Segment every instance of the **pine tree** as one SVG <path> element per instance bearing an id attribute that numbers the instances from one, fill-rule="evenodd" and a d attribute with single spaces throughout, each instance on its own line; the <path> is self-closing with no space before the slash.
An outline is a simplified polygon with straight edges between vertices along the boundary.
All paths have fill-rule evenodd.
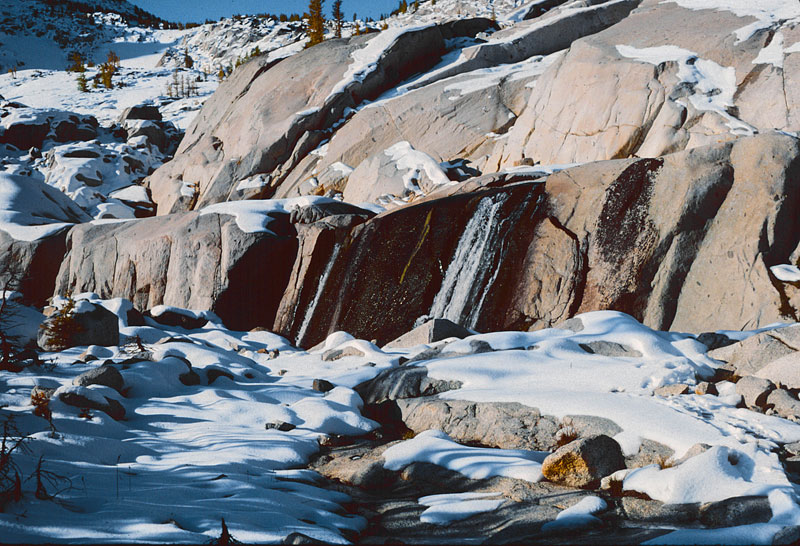
<path id="1" fill-rule="evenodd" d="M 344 15 L 341 8 L 342 0 L 334 0 L 332 7 L 332 13 L 333 19 L 335 23 L 335 37 L 340 38 L 342 37 L 342 30 Z"/>
<path id="2" fill-rule="evenodd" d="M 322 9 L 323 4 L 323 0 L 309 0 L 308 12 L 309 14 L 307 33 L 309 37 L 309 40 L 306 46 L 308 48 L 320 43 L 324 40 L 324 25 L 325 21 Z"/>
<path id="3" fill-rule="evenodd" d="M 79 73 L 77 77 L 77 87 L 80 92 L 88 92 L 89 90 L 88 85 L 88 81 L 84 73 Z"/>

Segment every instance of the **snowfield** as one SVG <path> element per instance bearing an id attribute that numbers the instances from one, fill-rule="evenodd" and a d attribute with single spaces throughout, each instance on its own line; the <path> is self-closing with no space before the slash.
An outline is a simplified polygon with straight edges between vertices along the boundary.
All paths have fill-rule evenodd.
<path id="1" fill-rule="evenodd" d="M 361 414 L 363 403 L 353 387 L 415 355 L 427 346 L 381 350 L 372 344 L 338 332 L 313 351 L 300 350 L 270 332 L 227 331 L 213 315 L 164 307 L 153 310 L 156 317 L 168 311 L 210 321 L 200 329 L 169 328 L 147 317 L 144 326 L 129 326 L 127 300 L 99 300 L 94 294 L 81 294 L 76 300 L 101 305 L 118 314 L 122 345 L 115 347 L 82 347 L 41 355 L 47 365 L 29 367 L 19 374 L 0 374 L 2 414 L 29 438 L 13 457 L 23 476 L 31 475 L 38 464 L 58 478 L 44 484 L 49 497 L 35 498 L 32 483 L 23 483 L 23 500 L 6 505 L 0 519 L 3 539 L 12 542 L 203 542 L 219 536 L 223 517 L 233 537 L 244 542 L 278 542 L 294 531 L 331 543 L 343 543 L 366 527 L 363 518 L 346 513 L 347 496 L 327 488 L 318 473 L 303 469 L 329 435 L 365 436 L 379 425 Z M 533 333 L 500 332 L 451 341 L 439 357 L 420 362 L 434 377 L 463 380 L 463 387 L 441 396 L 476 401 L 517 401 L 555 415 L 580 414 L 610 417 L 624 429 L 616 438 L 627 451 L 635 451 L 641 438 L 656 439 L 676 448 L 676 459 L 699 441 L 713 447 L 669 469 L 652 466 L 626 471 L 622 486 L 667 503 L 708 502 L 743 495 L 768 495 L 774 513 L 771 523 L 742 526 L 734 532 L 752 542 L 767 543 L 781 527 L 800 524 L 794 488 L 773 450 L 780 444 L 800 440 L 800 424 L 734 407 L 737 400 L 695 395 L 665 398 L 653 396 L 654 388 L 711 374 L 716 363 L 692 336 L 652 331 L 619 312 L 595 312 L 578 316 L 586 328 L 578 333 L 554 328 Z M 428 431 L 388 449 L 383 456 L 387 470 L 398 470 L 417 460 L 431 462 L 475 479 L 503 476 L 534 482 L 542 480 L 541 462 L 548 453 L 460 446 L 439 431 Z M 448 497 L 419 499 L 424 506 L 423 521 L 444 524 L 511 502 L 491 495 Z M 92 399 L 114 398 L 126 411 L 118 422 L 99 410 L 82 410 L 57 400 L 60 393 L 74 392 Z M 122 392 L 100 385 L 73 386 L 73 379 L 101 363 L 118 369 L 125 383 Z M 604 501 L 597 499 L 564 512 L 548 529 L 589 525 Z M 733 529 L 678 531 L 657 542 L 726 541 Z M 34 387 L 54 389 L 51 404 L 53 428 L 32 413 L 31 392 Z M 590 356 L 578 346 L 600 341 L 623 344 L 640 356 Z M 348 356 L 332 362 L 322 359 L 326 350 L 356 347 L 366 356 Z M 478 341 L 489 343 L 493 351 L 459 357 Z M 324 394 L 311 387 L 321 378 L 334 386 Z M 200 377 L 196 382 L 185 381 L 189 369 Z"/>

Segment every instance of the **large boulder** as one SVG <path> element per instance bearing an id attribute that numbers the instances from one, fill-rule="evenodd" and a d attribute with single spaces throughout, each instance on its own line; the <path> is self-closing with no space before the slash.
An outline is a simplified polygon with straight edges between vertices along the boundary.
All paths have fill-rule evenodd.
<path id="1" fill-rule="evenodd" d="M 230 328 L 246 329 L 271 323 L 287 281 L 289 270 L 297 248 L 293 230 L 286 213 L 275 214 L 266 231 L 243 231 L 234 215 L 220 212 L 204 213 L 193 212 L 110 224 L 86 224 L 75 227 L 68 239 L 69 250 L 59 272 L 55 290 L 57 294 L 95 292 L 102 298 L 122 297 L 129 299 L 140 312 L 164 305 L 193 310 L 214 310 Z M 270 263 L 266 277 L 262 266 Z"/>
<path id="2" fill-rule="evenodd" d="M 432 67 L 446 50 L 445 38 L 454 38 L 457 31 L 474 34 L 492 26 L 492 22 L 487 20 L 480 25 L 447 24 L 407 29 L 391 29 L 379 34 L 328 41 L 276 63 L 268 57 L 257 57 L 236 70 L 207 102 L 187 131 L 175 159 L 154 173 L 149 183 L 160 214 L 190 209 L 236 197 L 236 183 L 259 173 L 271 173 L 271 187 L 264 188 L 263 196 L 270 196 L 281 179 L 304 157 L 324 140 L 328 131 L 343 118 L 346 109 L 353 108 L 364 100 L 371 100 L 412 74 Z"/>
<path id="3" fill-rule="evenodd" d="M 575 487 L 589 487 L 600 482 L 600 480 L 618 470 L 625 468 L 625 463 L 621 448 L 617 442 L 605 434 L 592 437 L 579 439 L 565 445 L 546 457 L 542 465 L 542 472 L 545 478 L 551 481 Z"/>

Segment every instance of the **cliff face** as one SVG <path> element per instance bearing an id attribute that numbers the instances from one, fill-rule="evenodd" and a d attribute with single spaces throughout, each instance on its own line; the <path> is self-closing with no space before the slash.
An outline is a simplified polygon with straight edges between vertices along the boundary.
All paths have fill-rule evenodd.
<path id="1" fill-rule="evenodd" d="M 798 262 L 796 208 L 798 115 L 794 97 L 799 35 L 793 17 L 737 8 L 700 9 L 688 0 L 671 2 L 618 0 L 573 5 L 547 1 L 498 24 L 486 18 L 440 21 L 416 27 L 394 25 L 384 32 L 328 41 L 281 60 L 267 54 L 240 66 L 206 103 L 185 136 L 175 156 L 146 180 L 161 218 L 130 221 L 118 226 L 78 226 L 71 233 L 54 292 L 87 291 L 128 298 L 142 310 L 160 304 L 214 310 L 238 327 L 266 326 L 306 346 L 339 329 L 387 342 L 427 316 L 449 319 L 478 330 L 543 328 L 588 310 L 622 310 L 654 328 L 686 330 L 751 328 L 796 315 L 796 286 L 778 279 L 769 268 Z M 244 227 L 230 218 L 266 198 L 290 199 L 269 214 L 275 227 Z M 362 207 L 339 209 L 307 200 L 309 195 L 342 198 Z M 202 214 L 214 203 L 229 203 L 233 208 Z"/>

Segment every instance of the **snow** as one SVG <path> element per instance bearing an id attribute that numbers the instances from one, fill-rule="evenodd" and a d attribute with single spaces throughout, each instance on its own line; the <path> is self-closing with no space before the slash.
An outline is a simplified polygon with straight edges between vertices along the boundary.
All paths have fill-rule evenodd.
<path id="1" fill-rule="evenodd" d="M 797 265 L 784 264 L 769 267 L 771 272 L 778 280 L 786 282 L 800 282 L 800 269 Z"/>
<path id="2" fill-rule="evenodd" d="M 317 196 L 307 196 L 284 199 L 262 200 L 253 200 L 226 202 L 210 205 L 200 210 L 200 214 L 227 214 L 235 217 L 238 227 L 246 233 L 264 232 L 275 235 L 268 227 L 272 219 L 271 214 L 288 214 L 294 209 L 315 204 L 323 204 L 337 202 L 333 199 Z"/>
<path id="3" fill-rule="evenodd" d="M 35 179 L 0 172 L 0 228 L 16 240 L 32 241 L 53 235 L 76 221 L 88 219 L 70 199 L 54 189 Z"/>
<path id="4" fill-rule="evenodd" d="M 363 82 L 368 75 L 376 70 L 379 61 L 384 52 L 394 44 L 400 36 L 407 33 L 419 31 L 432 26 L 432 23 L 427 25 L 394 27 L 390 28 L 379 33 L 367 41 L 365 46 L 356 50 L 351 53 L 352 62 L 348 67 L 341 80 L 331 91 L 330 96 L 336 95 L 344 92 L 348 86 L 356 82 Z"/>
<path id="5" fill-rule="evenodd" d="M 607 510 L 607 503 L 601 498 L 594 496 L 586 496 L 577 503 L 569 508 L 561 511 L 557 516 L 555 520 L 545 523 L 542 528 L 542 532 L 562 531 L 566 529 L 578 529 L 597 525 L 601 524 L 601 520 L 593 515 L 593 514 Z"/>
<path id="6" fill-rule="evenodd" d="M 753 60 L 753 64 L 771 64 L 777 68 L 783 68 L 784 52 L 784 39 L 783 35 L 779 30 L 773 37 L 770 43 L 760 51 L 757 57 Z"/>
<path id="7" fill-rule="evenodd" d="M 738 17 L 745 18 L 753 18 L 757 20 L 740 28 L 735 31 L 738 42 L 745 41 L 758 31 L 775 25 L 779 23 L 791 24 L 800 21 L 800 4 L 794 1 L 778 0 L 759 0 L 755 2 L 751 0 L 662 0 L 662 3 L 674 3 L 685 9 L 696 10 L 714 10 L 731 12 Z"/>
<path id="8" fill-rule="evenodd" d="M 418 499 L 418 503 L 428 507 L 420 516 L 421 522 L 439 525 L 446 525 L 454 521 L 465 519 L 477 514 L 497 510 L 505 503 L 505 499 L 497 499 L 498 493 L 452 493 L 426 496 Z"/>
<path id="9" fill-rule="evenodd" d="M 391 447 L 383 453 L 385 469 L 398 470 L 414 462 L 428 462 L 459 473 L 471 479 L 483 479 L 495 476 L 501 476 L 535 482 L 542 480 L 541 463 L 548 453 L 519 450 L 509 450 L 463 446 L 453 441 L 443 431 L 430 430 L 419 433 L 415 438 Z"/>
<path id="10" fill-rule="evenodd" d="M 425 153 L 414 149 L 408 141 L 401 141 L 385 150 L 384 154 L 393 161 L 398 171 L 405 171 L 403 178 L 404 187 L 410 192 L 419 194 L 423 193 L 418 184 L 423 171 L 434 187 L 447 185 L 451 183 L 438 162 Z"/>
<path id="11" fill-rule="evenodd" d="M 697 110 L 714 112 L 722 118 L 734 134 L 751 135 L 755 133 L 755 128 L 728 113 L 727 109 L 734 106 L 734 97 L 737 90 L 735 68 L 722 66 L 710 60 L 699 58 L 694 52 L 672 45 L 647 48 L 637 48 L 626 45 L 617 45 L 616 48 L 621 56 L 656 65 L 668 61 L 676 61 L 679 66 L 677 76 L 680 81 L 690 84 L 694 92 L 688 98 L 689 103 Z M 686 99 L 677 99 L 682 103 Z"/>

